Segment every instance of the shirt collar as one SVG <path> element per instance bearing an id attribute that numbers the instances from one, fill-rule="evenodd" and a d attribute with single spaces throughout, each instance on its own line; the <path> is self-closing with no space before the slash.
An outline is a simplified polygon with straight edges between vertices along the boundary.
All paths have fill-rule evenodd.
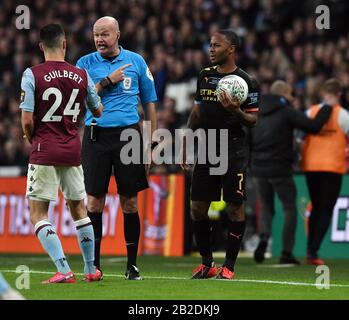
<path id="1" fill-rule="evenodd" d="M 125 53 L 123 48 L 121 47 L 123 46 L 119 46 L 120 52 L 115 58 L 114 60 L 110 62 L 109 60 L 104 58 L 104 56 L 103 58 L 97 50 L 96 54 L 97 52 L 97 57 L 100 62 L 105 61 L 109 61 L 107 62 L 113 63 L 118 61 L 122 61 L 124 59 Z"/>

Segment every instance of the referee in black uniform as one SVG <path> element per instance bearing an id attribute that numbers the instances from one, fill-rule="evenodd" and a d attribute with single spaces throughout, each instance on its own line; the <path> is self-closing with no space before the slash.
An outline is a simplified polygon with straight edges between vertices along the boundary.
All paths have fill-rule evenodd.
<path id="1" fill-rule="evenodd" d="M 203 262 L 193 272 L 193 279 L 202 279 L 216 276 L 219 279 L 234 279 L 234 266 L 240 247 L 245 228 L 245 218 L 243 210 L 243 202 L 246 198 L 245 191 L 245 186 L 247 159 L 247 147 L 243 126 L 250 127 L 254 126 L 257 120 L 259 89 L 257 82 L 248 74 L 237 66 L 235 62 L 236 51 L 239 45 L 239 38 L 232 30 L 221 30 L 211 36 L 210 47 L 210 59 L 213 67 L 205 68 L 200 72 L 197 83 L 196 104 L 189 117 L 187 128 L 195 130 L 202 127 L 207 133 L 207 129 L 228 129 L 228 143 L 220 149 L 228 151 L 228 171 L 223 175 L 210 175 L 210 164 L 200 164 L 196 163 L 193 171 L 191 197 L 192 201 L 191 214 L 195 239 Z M 211 235 L 211 227 L 208 212 L 211 201 L 217 201 L 221 199 L 222 188 L 223 190 L 223 199 L 228 203 L 229 221 L 226 251 L 226 258 L 222 268 L 217 269 L 212 256 Z M 226 75 L 236 75 L 241 77 L 247 82 L 249 93 L 245 102 L 241 105 L 234 99 L 229 96 L 224 92 L 218 97 L 216 93 L 217 82 Z M 184 141 L 184 157 L 182 169 L 190 169 L 185 160 L 185 139 Z M 218 131 L 215 136 L 219 137 Z"/>

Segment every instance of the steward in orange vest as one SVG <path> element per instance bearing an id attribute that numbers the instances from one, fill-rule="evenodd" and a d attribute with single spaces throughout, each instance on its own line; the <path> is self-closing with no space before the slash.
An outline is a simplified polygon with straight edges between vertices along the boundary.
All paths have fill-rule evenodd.
<path id="1" fill-rule="evenodd" d="M 344 118 L 347 117 L 348 112 L 338 104 L 334 106 L 330 118 L 318 134 L 310 134 L 306 137 L 303 151 L 302 162 L 302 167 L 304 171 L 310 171 L 331 172 L 343 174 L 346 173 L 347 169 L 346 156 L 345 151 L 348 144 L 348 138 L 345 129 Z M 310 118 L 315 118 L 322 105 L 313 105 L 308 111 Z"/>
<path id="2" fill-rule="evenodd" d="M 326 263 L 318 257 L 318 251 L 331 222 L 333 211 L 340 193 L 342 181 L 342 175 L 347 172 L 346 155 L 346 148 L 348 144 L 349 122 L 349 112 L 340 106 L 339 102 L 342 90 L 341 83 L 336 79 L 329 79 L 324 83 L 322 97 L 325 104 L 332 106 L 333 110 L 329 119 L 322 128 L 320 133 L 308 135 L 305 139 L 305 145 L 303 150 L 302 165 L 306 175 L 306 180 L 312 205 L 308 228 L 307 251 L 307 263 L 314 265 L 321 265 Z M 322 105 L 315 105 L 310 108 L 307 113 L 310 118 L 314 118 L 319 111 Z"/>

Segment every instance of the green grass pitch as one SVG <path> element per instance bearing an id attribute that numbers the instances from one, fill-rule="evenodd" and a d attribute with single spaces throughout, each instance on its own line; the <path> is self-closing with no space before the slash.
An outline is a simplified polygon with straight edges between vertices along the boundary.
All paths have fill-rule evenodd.
<path id="1" fill-rule="evenodd" d="M 191 270 L 200 263 L 200 259 L 196 257 L 169 258 L 154 256 L 139 256 L 138 264 L 144 281 L 126 281 L 123 276 L 126 262 L 125 257 L 102 257 L 102 265 L 105 276 L 103 281 L 92 283 L 86 283 L 81 281 L 83 269 L 82 257 L 78 256 L 67 256 L 72 270 L 76 273 L 78 280 L 76 284 L 63 284 L 41 285 L 40 282 L 50 277 L 55 271 L 55 267 L 47 256 L 33 255 L 0 255 L 0 270 L 8 281 L 14 287 L 19 274 L 15 272 L 17 266 L 26 264 L 30 269 L 30 289 L 20 291 L 27 299 L 40 300 L 44 299 L 55 300 L 101 300 L 194 300 L 198 299 L 203 300 L 253 300 L 326 299 L 349 299 L 349 260 L 328 260 L 327 265 L 330 271 L 330 289 L 320 289 L 316 287 L 316 278 L 320 275 L 315 272 L 315 267 L 303 264 L 295 267 L 281 267 L 277 265 L 277 258 L 267 259 L 262 265 L 256 265 L 252 258 L 239 258 L 236 267 L 236 276 L 234 281 L 225 281 L 212 279 L 206 280 L 190 280 Z M 222 263 L 222 259 L 217 259 L 216 263 Z"/>

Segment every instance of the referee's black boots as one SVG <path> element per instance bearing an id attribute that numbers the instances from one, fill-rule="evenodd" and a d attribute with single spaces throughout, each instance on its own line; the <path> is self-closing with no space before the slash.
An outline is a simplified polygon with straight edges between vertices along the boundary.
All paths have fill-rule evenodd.
<path id="1" fill-rule="evenodd" d="M 133 265 L 126 271 L 125 276 L 125 280 L 143 280 L 143 279 L 140 275 L 138 268 L 135 266 Z"/>

